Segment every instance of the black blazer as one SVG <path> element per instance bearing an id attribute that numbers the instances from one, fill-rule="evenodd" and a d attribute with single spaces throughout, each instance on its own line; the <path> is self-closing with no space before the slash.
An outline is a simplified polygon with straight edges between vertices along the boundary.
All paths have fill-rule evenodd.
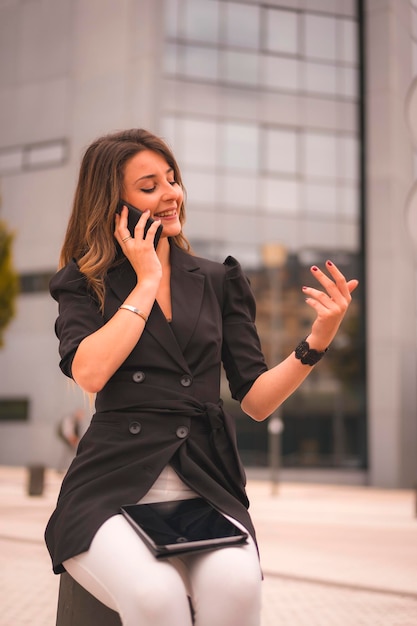
<path id="1" fill-rule="evenodd" d="M 88 549 L 96 530 L 111 516 L 118 513 L 120 505 L 136 502 L 147 492 L 163 468 L 170 462 L 185 483 L 219 509 L 240 521 L 255 538 L 255 532 L 247 509 L 249 505 L 245 490 L 245 476 L 237 448 L 234 420 L 223 409 L 220 393 L 221 363 L 225 369 L 232 396 L 240 401 L 266 367 L 255 325 L 255 302 L 248 282 L 236 260 L 229 256 L 223 264 L 192 256 L 171 243 L 171 271 L 172 323 L 168 323 L 157 302 L 153 307 L 141 338 L 127 359 L 96 397 L 96 412 L 78 448 L 76 456 L 64 479 L 56 508 L 47 525 L 45 536 L 56 574 L 63 571 L 62 561 Z M 70 263 L 53 277 L 50 287 L 52 296 L 59 302 L 59 316 L 56 323 L 56 333 L 60 341 L 61 370 L 70 377 L 72 360 L 81 340 L 99 328 L 111 318 L 136 284 L 136 276 L 129 262 L 125 259 L 108 272 L 104 312 L 100 313 L 98 306 L 75 262 Z"/>

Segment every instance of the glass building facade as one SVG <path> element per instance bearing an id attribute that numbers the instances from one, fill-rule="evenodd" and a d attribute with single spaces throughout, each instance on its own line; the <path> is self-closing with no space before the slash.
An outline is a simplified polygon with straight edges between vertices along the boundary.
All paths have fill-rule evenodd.
<path id="1" fill-rule="evenodd" d="M 278 2 L 239 2 L 220 0 L 166 0 L 162 58 L 160 131 L 173 148 L 180 165 L 187 190 L 187 234 L 195 252 L 221 261 L 230 253 L 241 262 L 250 279 L 258 304 L 257 323 L 267 360 L 270 366 L 286 356 L 308 332 L 315 314 L 304 302 L 301 285 L 314 283 L 309 268 L 330 258 L 350 277 L 362 275 L 363 257 L 361 155 L 361 78 L 360 21 L 356 4 L 336 3 L 328 12 L 293 9 Z M 327 357 L 276 415 L 284 426 L 281 436 L 282 464 L 288 467 L 366 467 L 365 368 L 363 298 L 360 292 Z M 229 408 L 238 418 L 240 446 L 244 460 L 249 465 L 267 465 L 269 440 L 267 424 L 256 424 L 244 418 L 236 403 L 230 401 Z"/>

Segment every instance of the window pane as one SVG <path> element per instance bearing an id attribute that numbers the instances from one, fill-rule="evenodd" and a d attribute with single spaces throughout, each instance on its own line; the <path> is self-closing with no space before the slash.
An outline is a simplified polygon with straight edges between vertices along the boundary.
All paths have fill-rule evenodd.
<path id="1" fill-rule="evenodd" d="M 5 422 L 26 421 L 29 417 L 29 408 L 30 402 L 28 398 L 3 398 L 0 401 L 0 421 Z M 48 290 L 48 285 L 45 290 Z"/>
<path id="2" fill-rule="evenodd" d="M 59 164 L 64 162 L 66 155 L 66 150 L 64 142 L 59 142 L 30 147 L 25 154 L 25 165 L 36 167 L 39 166 Z"/>
<path id="3" fill-rule="evenodd" d="M 218 58 L 217 50 L 208 48 L 192 46 L 185 46 L 183 49 L 183 61 L 181 65 L 181 70 L 186 76 L 196 78 L 202 78 L 214 80 L 217 78 Z"/>
<path id="4" fill-rule="evenodd" d="M 326 60 L 337 60 L 337 52 L 336 21 L 334 18 L 305 14 L 305 52 L 306 56 Z"/>
<path id="5" fill-rule="evenodd" d="M 226 16 L 225 31 L 225 40 L 227 45 L 244 47 L 257 49 L 259 46 L 259 24 L 260 20 L 259 7 L 251 6 L 235 3 L 227 3 L 225 9 Z"/>
<path id="6" fill-rule="evenodd" d="M 305 133 L 305 151 L 304 155 L 305 165 L 305 172 L 307 177 L 337 178 L 337 137 L 325 134 L 313 133 Z"/>
<path id="7" fill-rule="evenodd" d="M 181 154 L 185 164 L 210 166 L 214 168 L 216 164 L 216 136 L 217 126 L 215 123 L 190 120 L 184 120 L 182 126 L 182 141 L 180 142 L 182 146 Z"/>
<path id="8" fill-rule="evenodd" d="M 226 167 L 253 170 L 257 170 L 259 162 L 259 134 L 257 126 L 240 124 L 224 124 L 222 131 L 222 143 L 221 158 L 222 164 Z"/>
<path id="9" fill-rule="evenodd" d="M 340 162 L 341 171 L 339 173 L 339 177 L 345 180 L 356 181 L 358 180 L 359 144 L 358 146 L 358 140 L 354 137 L 345 137 L 339 137 L 338 143 L 340 148 L 340 153 L 341 157 Z"/>
<path id="10" fill-rule="evenodd" d="M 187 194 L 187 205 L 192 207 L 194 203 L 200 203 L 209 204 L 214 206 L 218 201 L 217 184 L 216 176 L 210 173 L 197 172 L 186 169 L 183 173 L 183 179 Z"/>
<path id="11" fill-rule="evenodd" d="M 230 51 L 224 51 L 222 57 L 222 77 L 228 82 L 252 85 L 256 85 L 258 82 L 258 56 L 255 54 Z"/>
<path id="12" fill-rule="evenodd" d="M 293 213 L 297 212 L 298 204 L 298 184 L 294 181 L 275 179 L 264 177 L 261 182 L 262 194 L 262 206 L 267 212 L 276 213 L 288 212 Z"/>
<path id="13" fill-rule="evenodd" d="M 223 189 L 222 200 L 227 205 L 240 207 L 242 209 L 252 209 L 257 206 L 257 177 L 249 175 L 242 176 L 229 174 L 223 177 L 223 181 L 222 185 Z"/>
<path id="14" fill-rule="evenodd" d="M 164 116 L 161 121 L 161 136 L 166 143 L 171 147 L 174 147 L 175 151 L 175 146 L 177 142 L 176 138 L 177 118 L 169 116 Z"/>
<path id="15" fill-rule="evenodd" d="M 344 216 L 359 219 L 359 190 L 357 186 L 341 186 L 338 193 L 340 194 L 340 211 Z"/>
<path id="16" fill-rule="evenodd" d="M 335 95 L 337 91 L 337 75 L 338 69 L 334 66 L 310 62 L 306 62 L 304 65 L 305 71 L 305 88 L 308 93 L 318 93 Z"/>
<path id="17" fill-rule="evenodd" d="M 266 12 L 266 49 L 272 51 L 290 54 L 296 54 L 298 50 L 298 15 L 294 12 L 269 9 Z"/>
<path id="18" fill-rule="evenodd" d="M 295 60 L 269 56 L 263 57 L 262 78 L 263 85 L 271 88 L 295 91 L 298 87 L 299 62 Z"/>
<path id="19" fill-rule="evenodd" d="M 163 61 L 164 69 L 165 73 L 173 75 L 177 74 L 178 70 L 178 47 L 174 44 L 165 44 L 164 49 L 164 56 Z"/>
<path id="20" fill-rule="evenodd" d="M 214 43 L 218 41 L 219 27 L 219 9 L 217 0 L 186 0 L 184 25 L 185 37 L 188 39 Z"/>
<path id="21" fill-rule="evenodd" d="M 338 70 L 338 92 L 342 95 L 349 98 L 356 98 L 358 95 L 358 72 L 356 68 L 344 67 L 339 67 Z"/>
<path id="22" fill-rule="evenodd" d="M 165 32 L 168 37 L 178 38 L 178 0 L 165 0 L 164 14 L 165 20 Z"/>
<path id="23" fill-rule="evenodd" d="M 357 24 L 350 20 L 340 20 L 340 29 L 342 34 L 341 39 L 341 56 L 340 60 L 355 65 L 357 64 Z"/>
<path id="24" fill-rule="evenodd" d="M 338 208 L 338 191 L 336 186 L 323 185 L 317 184 L 309 183 L 305 185 L 304 192 L 304 208 L 307 213 L 326 214 L 326 215 L 335 216 Z"/>
<path id="25" fill-rule="evenodd" d="M 266 133 L 266 140 L 265 169 L 272 172 L 295 173 L 297 170 L 297 133 L 293 131 L 273 130 L 268 130 Z"/>

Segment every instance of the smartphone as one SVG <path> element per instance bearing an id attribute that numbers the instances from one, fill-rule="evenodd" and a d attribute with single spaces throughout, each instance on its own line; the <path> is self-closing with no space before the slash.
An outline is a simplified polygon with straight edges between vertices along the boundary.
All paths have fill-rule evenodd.
<path id="1" fill-rule="evenodd" d="M 117 213 L 121 213 L 123 206 L 126 206 L 128 209 L 128 229 L 132 237 L 134 237 L 134 229 L 142 214 L 142 211 L 125 201 L 121 200 L 117 209 Z M 156 248 L 160 238 L 163 228 L 161 224 L 157 230 L 154 237 L 154 244 L 155 248 Z M 149 228 L 154 221 L 150 216 L 147 220 L 144 231 L 144 239 Z"/>
<path id="2" fill-rule="evenodd" d="M 246 543 L 248 535 L 202 498 L 194 498 L 187 500 L 173 501 L 148 504 L 125 505 L 121 507 L 121 512 L 157 558 L 172 556 L 186 552 L 207 550 Z"/>

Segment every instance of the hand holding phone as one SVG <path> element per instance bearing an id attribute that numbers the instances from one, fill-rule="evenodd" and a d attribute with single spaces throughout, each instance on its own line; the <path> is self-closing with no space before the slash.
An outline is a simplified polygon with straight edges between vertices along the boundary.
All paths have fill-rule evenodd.
<path id="1" fill-rule="evenodd" d="M 137 224 L 143 212 L 127 202 L 122 199 L 119 203 L 117 210 L 117 213 L 121 213 L 123 206 L 126 206 L 128 209 L 128 222 L 127 226 L 131 236 L 134 237 L 134 231 Z M 161 225 L 159 225 L 155 234 L 154 239 L 154 247 L 156 248 L 160 238 L 163 228 Z M 154 222 L 154 220 L 150 216 L 147 220 L 144 230 L 144 238 L 145 238 L 149 228 Z"/>

